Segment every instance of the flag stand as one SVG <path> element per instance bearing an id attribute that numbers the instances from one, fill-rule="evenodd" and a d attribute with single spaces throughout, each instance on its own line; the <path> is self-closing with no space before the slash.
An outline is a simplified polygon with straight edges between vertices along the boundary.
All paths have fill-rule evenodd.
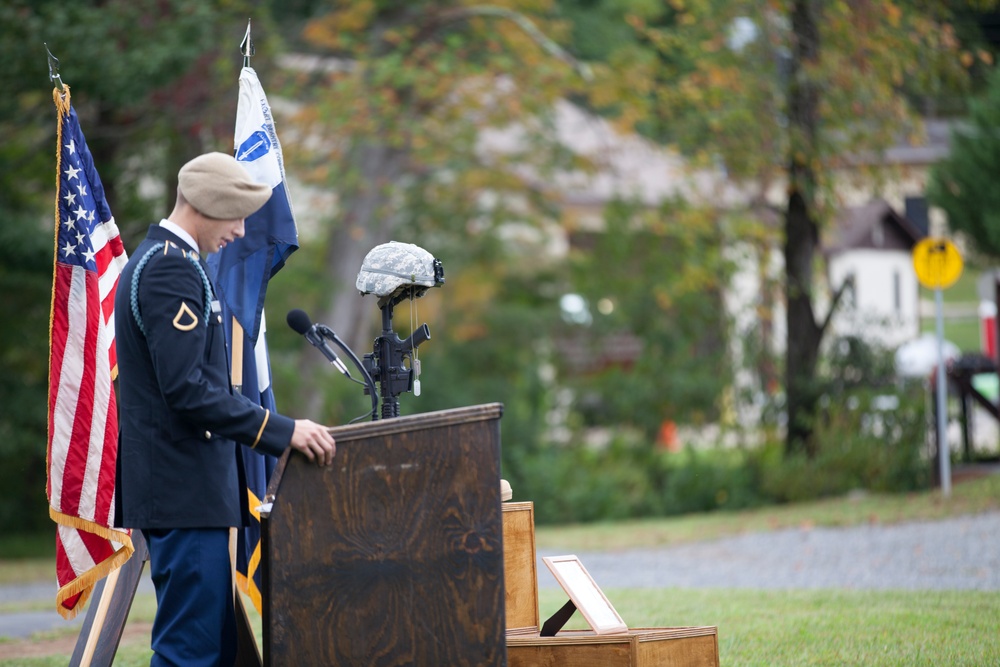
<path id="1" fill-rule="evenodd" d="M 97 583 L 69 665 L 71 667 L 112 667 L 140 580 L 149 557 L 145 542 L 140 531 L 133 531 L 132 539 L 135 550 L 132 557 L 120 568 Z M 234 667 L 260 667 L 262 663 L 259 649 L 241 596 L 236 591 L 235 604 L 238 639 L 237 658 Z"/>
<path id="2" fill-rule="evenodd" d="M 132 540 L 135 550 L 132 556 L 123 566 L 95 584 L 93 595 L 69 665 L 73 667 L 89 667 L 112 664 L 119 645 L 139 581 L 149 556 L 144 539 L 140 531 L 133 531 Z"/>

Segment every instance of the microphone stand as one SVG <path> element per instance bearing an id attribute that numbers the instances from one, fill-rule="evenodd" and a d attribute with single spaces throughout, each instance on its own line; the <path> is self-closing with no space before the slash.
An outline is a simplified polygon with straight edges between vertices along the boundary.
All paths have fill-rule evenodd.
<path id="1" fill-rule="evenodd" d="M 378 418 L 378 394 L 375 387 L 375 383 L 371 375 L 366 367 L 351 349 L 339 337 L 334 331 L 325 325 L 321 324 L 316 324 L 316 329 L 320 334 L 334 343 L 343 350 L 343 351 L 360 371 L 365 381 L 366 388 L 365 393 L 370 395 L 372 400 L 372 408 L 371 412 L 373 421 Z"/>

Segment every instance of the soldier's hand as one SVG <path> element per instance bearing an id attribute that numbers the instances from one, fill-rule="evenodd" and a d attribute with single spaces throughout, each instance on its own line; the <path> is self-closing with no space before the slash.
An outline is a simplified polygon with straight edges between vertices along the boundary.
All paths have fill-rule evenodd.
<path id="1" fill-rule="evenodd" d="M 326 427 L 306 419 L 296 420 L 290 444 L 293 448 L 302 453 L 310 460 L 321 466 L 325 466 L 332 463 L 336 450 L 335 441 Z"/>

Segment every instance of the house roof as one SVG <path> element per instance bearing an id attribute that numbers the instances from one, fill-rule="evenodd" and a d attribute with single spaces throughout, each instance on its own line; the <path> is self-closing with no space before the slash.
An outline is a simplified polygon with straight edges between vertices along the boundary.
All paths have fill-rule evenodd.
<path id="1" fill-rule="evenodd" d="M 901 138 L 884 152 L 883 161 L 888 164 L 912 166 L 933 164 L 947 157 L 950 150 L 950 137 L 955 126 L 955 122 L 945 119 L 924 119 L 923 124 L 923 133 L 919 142 L 914 142 L 905 138 Z"/>
<path id="2" fill-rule="evenodd" d="M 649 206 L 655 206 L 670 199 L 681 197 L 692 201 L 732 206 L 745 205 L 751 197 L 718 166 L 710 168 L 696 168 L 678 151 L 660 146 L 634 133 L 621 133 L 612 123 L 565 100 L 557 100 L 554 106 L 554 126 L 559 142 L 573 153 L 592 163 L 593 170 L 568 169 L 542 175 L 524 165 L 516 170 L 527 181 L 548 191 L 566 205 L 599 207 L 617 198 L 631 199 Z M 503 128 L 487 128 L 480 132 L 479 149 L 485 154 L 511 154 L 524 149 L 530 138 L 519 124 Z"/>
<path id="3" fill-rule="evenodd" d="M 881 198 L 874 198 L 865 205 L 845 208 L 838 214 L 823 245 L 823 251 L 826 256 L 834 255 L 853 249 L 895 249 L 910 250 L 924 235 L 914 223 L 896 211 L 888 202 Z"/>

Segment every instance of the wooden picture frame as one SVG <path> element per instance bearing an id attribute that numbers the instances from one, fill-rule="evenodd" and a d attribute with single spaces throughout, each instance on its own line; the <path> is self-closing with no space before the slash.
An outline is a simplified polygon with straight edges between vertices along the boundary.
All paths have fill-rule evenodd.
<path id="1" fill-rule="evenodd" d="M 599 635 L 627 633 L 629 628 L 576 555 L 567 555 L 554 557 L 542 557 L 543 561 L 586 620 L 595 634 Z"/>

